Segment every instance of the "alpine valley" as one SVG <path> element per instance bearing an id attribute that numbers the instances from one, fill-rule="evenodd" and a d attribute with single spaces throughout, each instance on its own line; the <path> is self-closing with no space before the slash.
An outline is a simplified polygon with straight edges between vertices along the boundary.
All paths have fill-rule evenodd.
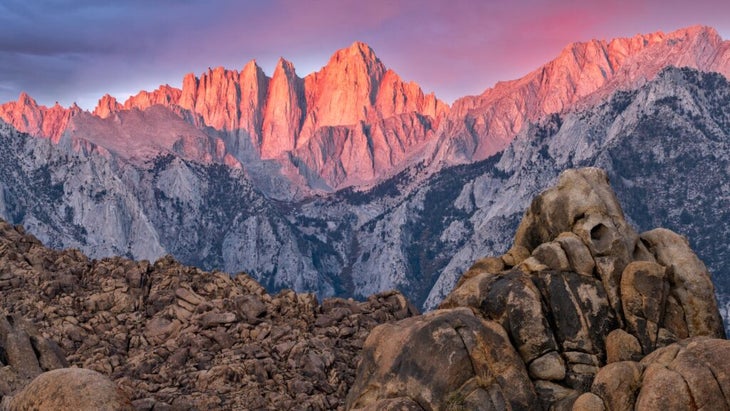
<path id="1" fill-rule="evenodd" d="M 299 78 L 292 63 L 281 59 L 270 77 L 252 60 L 241 71 L 218 68 L 184 78 L 180 89 L 167 85 L 137 94 L 122 103 L 106 94 L 92 113 L 76 107 L 44 107 L 25 94 L 0 108 L 0 218 L 22 226 L 52 248 L 77 248 L 93 258 L 115 256 L 154 261 L 169 253 L 184 264 L 231 273 L 245 272 L 272 291 L 287 288 L 330 296 L 363 298 L 383 290 L 398 289 L 419 308 L 434 309 L 453 288 L 461 274 L 478 258 L 505 253 L 526 207 L 537 193 L 554 184 L 563 169 L 591 166 L 604 168 L 631 224 L 640 232 L 661 225 L 684 235 L 711 272 L 726 322 L 730 307 L 730 45 L 710 27 L 693 27 L 666 34 L 661 32 L 627 38 L 570 44 L 553 60 L 518 80 L 501 82 L 477 96 L 466 96 L 449 105 L 385 67 L 368 45 L 359 42 L 335 53 L 320 71 Z"/>

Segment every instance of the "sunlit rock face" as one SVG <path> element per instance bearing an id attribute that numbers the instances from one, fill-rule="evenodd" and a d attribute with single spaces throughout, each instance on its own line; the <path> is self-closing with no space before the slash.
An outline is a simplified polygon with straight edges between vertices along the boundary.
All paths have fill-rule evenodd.
<path id="1" fill-rule="evenodd" d="M 373 184 L 423 160 L 432 161 L 431 173 L 447 165 L 480 161 L 504 149 L 527 124 L 550 114 L 564 112 L 603 100 L 616 90 L 636 88 L 655 77 L 666 66 L 689 67 L 728 75 L 730 71 L 730 46 L 711 28 L 697 26 L 666 34 L 661 32 L 611 40 L 596 40 L 568 45 L 556 59 L 518 80 L 503 82 L 479 95 L 461 98 L 450 108 L 431 94 L 425 95 L 416 83 L 407 83 L 380 61 L 368 45 L 358 42 L 336 52 L 321 70 L 300 78 L 292 63 L 281 58 L 270 78 L 252 60 L 240 71 L 217 67 L 197 77 L 192 74 L 185 76 L 181 89 L 165 85 L 153 91 L 142 91 L 121 104 L 108 95 L 101 98 L 93 114 L 104 119 L 113 113 L 162 105 L 204 132 L 221 138 L 231 156 L 242 162 L 264 159 L 278 165 L 283 178 L 302 188 L 330 191 L 354 185 Z M 39 106 L 29 97 L 23 94 L 18 101 L 0 106 L 0 117 L 21 131 L 58 141 L 69 125 L 69 119 L 81 110 Z M 104 134 L 99 128 L 86 131 L 77 129 L 79 135 Z M 163 130 L 166 124 L 150 123 L 149 128 Z M 202 158 L 216 157 L 213 153 L 200 153 Z M 265 187 L 274 195 L 282 196 L 271 187 Z"/>
<path id="2" fill-rule="evenodd" d="M 661 32 L 633 37 L 577 43 L 567 46 L 556 59 L 518 80 L 502 82 L 478 96 L 463 97 L 455 102 L 439 134 L 444 143 L 440 156 L 450 163 L 470 162 L 484 159 L 504 149 L 514 137 L 529 123 L 548 114 L 569 111 L 582 104 L 594 103 L 606 98 L 615 91 L 635 88 L 653 79 L 664 68 L 670 66 L 695 68 L 701 71 L 717 72 L 730 76 L 730 42 L 722 40 L 715 29 L 697 26 L 666 34 Z"/>
<path id="3" fill-rule="evenodd" d="M 70 118 L 82 110 L 76 105 L 66 109 L 57 104 L 50 108 L 42 105 L 38 105 L 34 99 L 24 92 L 20 94 L 18 101 L 14 102 L 10 102 L 0 105 L 0 119 L 11 125 L 19 130 L 40 137 L 50 139 L 57 144 L 69 123 Z"/>

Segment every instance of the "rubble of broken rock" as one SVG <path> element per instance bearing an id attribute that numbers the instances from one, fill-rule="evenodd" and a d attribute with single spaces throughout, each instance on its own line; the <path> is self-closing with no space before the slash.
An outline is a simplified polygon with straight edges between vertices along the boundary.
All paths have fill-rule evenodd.
<path id="1" fill-rule="evenodd" d="M 110 388 L 103 378 L 113 381 L 120 392 L 108 388 L 109 409 L 342 409 L 347 391 L 353 382 L 358 352 L 371 329 L 379 324 L 412 316 L 417 312 L 397 291 L 375 295 L 363 302 L 333 298 L 319 302 L 314 295 L 284 290 L 272 296 L 245 273 L 233 277 L 219 272 L 210 273 L 181 265 L 168 256 L 152 264 L 117 258 L 92 260 L 75 250 L 56 251 L 45 248 L 36 238 L 5 222 L 0 222 L 0 393 L 1 406 L 8 409 L 57 409 L 61 403 L 77 410 L 85 395 L 68 384 L 78 378 L 88 378 L 87 389 L 94 391 L 89 400 L 99 400 L 100 387 Z M 71 402 L 57 402 L 59 395 L 48 395 L 46 404 L 38 402 L 43 393 L 77 393 Z M 99 403 L 88 402 L 85 409 L 99 408 Z M 96 371 L 92 376 L 78 368 Z"/>
<path id="2" fill-rule="evenodd" d="M 667 410 L 730 409 L 730 343 L 725 336 L 710 275 L 682 236 L 661 228 L 637 235 L 626 221 L 604 171 L 593 168 L 564 171 L 557 185 L 536 196 L 520 223 L 512 247 L 505 255 L 478 260 L 465 274 L 436 311 L 376 327 L 365 342 L 356 379 L 347 399 L 347 409 L 378 410 L 511 410 L 534 409 L 557 410 Z"/>

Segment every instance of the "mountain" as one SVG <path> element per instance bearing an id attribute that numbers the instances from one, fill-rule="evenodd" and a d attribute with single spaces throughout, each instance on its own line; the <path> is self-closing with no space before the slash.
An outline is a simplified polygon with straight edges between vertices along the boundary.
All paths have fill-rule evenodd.
<path id="1" fill-rule="evenodd" d="M 571 110 L 582 103 L 594 104 L 618 90 L 633 89 L 652 79 L 665 67 L 690 67 L 702 71 L 717 72 L 730 77 L 730 42 L 723 40 L 713 28 L 696 26 L 666 34 L 660 32 L 608 41 L 598 40 L 567 45 L 557 58 L 520 79 L 500 83 L 478 96 L 463 97 L 455 102 L 439 133 L 441 145 L 440 158 L 449 164 L 479 161 L 503 150 L 509 143 L 527 124 L 547 115 Z"/>
<path id="2" fill-rule="evenodd" d="M 131 157 L 128 148 L 113 145 L 121 139 L 134 140 L 132 150 L 147 144 L 150 151 L 170 152 L 169 147 L 161 147 L 159 143 L 138 131 L 148 129 L 185 137 L 203 132 L 224 142 L 224 151 L 243 163 L 273 160 L 299 184 L 325 190 L 375 181 L 403 164 L 408 156 L 432 136 L 449 107 L 431 94 L 425 95 L 417 84 L 404 82 L 396 73 L 386 68 L 368 45 L 357 42 L 347 48 L 336 52 L 322 69 L 303 78 L 298 76 L 292 63 L 280 58 L 271 78 L 267 77 L 255 61 L 249 62 L 240 72 L 222 68 L 210 69 L 198 78 L 190 74 L 183 79 L 182 90 L 165 85 L 151 92 L 142 91 L 122 104 L 109 95 L 102 97 L 91 116 L 109 121 L 105 123 L 91 120 L 76 108 L 65 110 L 58 105 L 50 109 L 38 105 L 25 94 L 18 101 L 0 106 L 0 117 L 21 131 L 58 142 L 64 134 L 74 139 L 89 140 L 122 156 Z M 124 113 L 157 109 L 156 114 L 130 125 L 124 124 Z M 189 159 L 205 161 L 220 155 L 219 145 L 213 145 Z M 163 114 L 158 106 L 163 106 L 190 125 L 189 130 L 181 130 L 180 121 L 170 119 L 173 114 Z M 125 129 L 126 136 L 119 136 L 119 128 Z"/>
<path id="3" fill-rule="evenodd" d="M 280 205 L 257 192 L 242 170 L 222 164 L 194 162 L 172 154 L 159 155 L 140 164 L 132 163 L 90 143 L 73 148 L 18 133 L 5 126 L 0 133 L 0 144 L 7 149 L 0 152 L 0 212 L 11 221 L 22 221 L 46 243 L 57 248 L 73 247 L 93 251 L 95 256 L 133 256 L 140 259 L 154 260 L 168 253 L 183 256 L 188 263 L 201 267 L 216 267 L 232 273 L 245 266 L 270 289 L 290 287 L 315 291 L 322 295 L 333 295 L 336 290 L 332 279 L 325 279 L 333 268 L 326 254 L 326 246 L 316 238 L 308 237 L 284 218 Z"/>
<path id="4" fill-rule="evenodd" d="M 34 99 L 24 92 L 22 92 L 19 97 L 17 102 L 9 102 L 0 106 L 0 118 L 12 125 L 17 129 L 35 136 L 50 139 L 57 144 L 73 116 L 81 112 L 80 108 L 74 104 L 73 106 L 67 109 L 62 107 L 57 103 L 51 108 L 38 104 Z"/>
<path id="5" fill-rule="evenodd" d="M 271 196 L 284 199 L 293 197 L 291 193 L 329 192 L 350 186 L 373 185 L 424 159 L 435 164 L 428 170 L 435 171 L 445 166 L 482 160 L 504 149 L 525 125 L 546 115 L 571 110 L 583 104 L 595 104 L 617 90 L 635 88 L 655 77 L 662 68 L 669 66 L 688 67 L 730 75 L 730 43 L 723 41 L 713 28 L 697 26 L 665 34 L 660 32 L 609 41 L 601 40 L 571 44 L 554 60 L 520 79 L 501 83 L 479 95 L 458 99 L 451 109 L 432 94 L 425 96 L 417 84 L 404 82 L 396 73 L 386 68 L 368 45 L 357 42 L 335 53 L 321 70 L 300 79 L 291 62 L 280 59 L 270 78 L 252 60 L 242 70 L 210 69 L 199 77 L 189 74 L 183 80 L 181 89 L 165 85 L 151 92 L 142 91 L 122 104 L 109 95 L 102 97 L 93 115 L 105 119 L 116 113 L 162 105 L 193 126 L 222 141 L 227 154 L 241 162 L 260 188 Z M 78 108 L 40 107 L 25 94 L 18 101 L 0 106 L 0 117 L 21 131 L 59 141 L 65 131 L 71 131 L 74 138 L 91 139 L 105 132 L 84 122 L 74 125 Z M 220 144 L 199 155 L 204 161 L 215 156 Z M 166 128 L 150 118 L 146 127 L 157 130 Z M 138 137 L 143 145 L 149 139 Z M 116 134 L 111 126 L 108 134 Z"/>
<path id="6" fill-rule="evenodd" d="M 476 258 L 503 253 L 529 199 L 554 182 L 561 169 L 595 165 L 607 169 L 630 221 L 641 229 L 663 225 L 687 236 L 714 276 L 721 296 L 730 296 L 723 235 L 730 232 L 725 214 L 728 143 L 728 44 L 711 28 L 695 27 L 671 33 L 570 45 L 557 59 L 520 80 L 500 84 L 480 96 L 461 99 L 450 108 L 385 68 L 366 44 L 358 43 L 336 53 L 322 70 L 300 79 L 289 61 L 280 60 L 271 79 L 252 61 L 240 72 L 220 68 L 185 78 L 182 89 L 164 86 L 152 92 L 142 92 L 122 104 L 105 95 L 94 113 L 69 110 L 67 123 L 44 134 L 42 124 L 52 110 L 26 99 L 0 106 L 0 116 L 13 125 L 0 127 L 0 214 L 14 224 L 21 223 L 51 247 L 76 247 L 96 258 L 114 255 L 153 260 L 170 253 L 186 264 L 233 273 L 244 270 L 271 290 L 287 287 L 330 295 L 364 297 L 380 290 L 399 288 L 420 307 L 434 308 L 455 284 L 457 278 Z M 721 73 L 717 74 L 663 67 L 674 63 Z M 33 135 L 16 132 L 24 127 Z"/>

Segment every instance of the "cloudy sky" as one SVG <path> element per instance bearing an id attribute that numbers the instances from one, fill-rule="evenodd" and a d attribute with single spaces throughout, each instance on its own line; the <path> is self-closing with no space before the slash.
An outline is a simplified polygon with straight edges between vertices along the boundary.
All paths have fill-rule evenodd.
<path id="1" fill-rule="evenodd" d="M 25 90 L 43 104 L 50 105 L 57 101 L 66 107 L 75 101 L 84 108 L 93 108 L 100 97 L 107 92 L 122 100 L 144 88 L 150 90 L 164 83 L 179 87 L 184 73 L 200 73 L 210 67 L 242 68 L 246 62 L 254 58 L 269 76 L 279 56 L 292 61 L 301 77 L 323 67 L 332 53 L 358 40 L 370 44 L 384 64 L 450 103 L 461 95 L 478 94 L 498 81 L 518 78 L 552 58 L 569 42 L 632 36 L 638 33 L 673 30 L 697 24 L 714 26 L 725 39 L 730 39 L 730 0 L 606 0 L 599 2 L 588 0 L 439 0 L 132 0 L 116 1 L 94 0 L 0 0 L 0 102 L 14 100 Z"/>

